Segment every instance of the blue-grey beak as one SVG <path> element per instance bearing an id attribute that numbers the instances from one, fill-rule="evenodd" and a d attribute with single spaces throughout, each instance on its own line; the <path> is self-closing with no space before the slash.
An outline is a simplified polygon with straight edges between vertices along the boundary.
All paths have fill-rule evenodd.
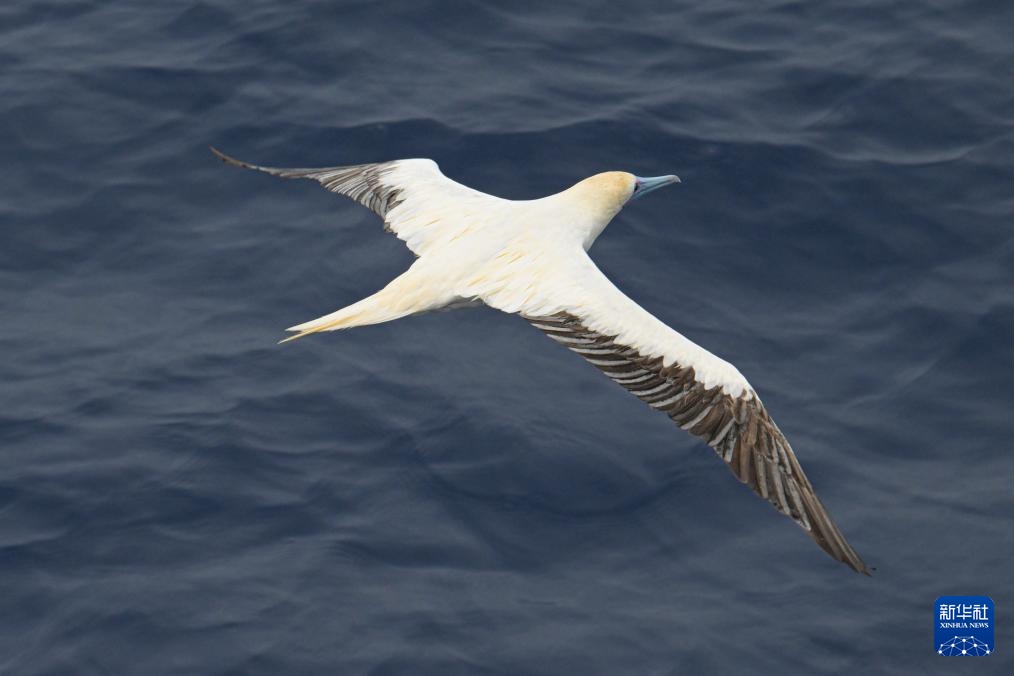
<path id="1" fill-rule="evenodd" d="M 666 175 L 655 177 L 639 177 L 635 176 L 635 189 L 630 199 L 635 199 L 664 186 L 676 183 L 680 183 L 679 177 L 674 175 Z"/>

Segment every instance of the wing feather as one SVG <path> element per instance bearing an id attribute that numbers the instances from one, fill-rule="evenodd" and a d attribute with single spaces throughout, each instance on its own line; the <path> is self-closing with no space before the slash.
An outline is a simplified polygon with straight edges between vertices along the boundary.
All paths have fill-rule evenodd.
<path id="1" fill-rule="evenodd" d="M 435 162 L 428 159 L 410 159 L 368 164 L 315 168 L 283 168 L 258 165 L 242 161 L 211 148 L 212 152 L 225 163 L 266 173 L 283 178 L 315 180 L 329 191 L 349 198 L 372 211 L 383 219 L 385 228 L 403 240 L 416 255 L 421 255 L 436 242 L 451 240 L 469 227 L 474 215 L 482 214 L 491 202 L 504 201 L 467 187 L 444 176 Z"/>
<path id="2" fill-rule="evenodd" d="M 651 315 L 613 285 L 583 251 L 553 257 L 554 264 L 541 267 L 556 272 L 539 280 L 538 294 L 523 297 L 508 285 L 494 288 L 483 300 L 502 310 L 518 313 L 555 341 L 578 354 L 651 407 L 668 415 L 678 426 L 705 441 L 740 480 L 805 530 L 829 555 L 861 573 L 870 574 L 868 567 L 845 539 L 814 492 L 789 443 L 770 416 L 756 393 L 735 367 L 698 346 Z"/>
<path id="3" fill-rule="evenodd" d="M 705 441 L 724 460 L 736 477 L 807 531 L 820 547 L 835 559 L 864 574 L 870 574 L 867 566 L 845 539 L 816 495 L 788 442 L 751 388 L 735 397 L 716 385 L 709 387 L 696 378 L 693 368 L 674 362 L 666 366 L 663 359 L 646 357 L 638 349 L 611 336 L 590 329 L 575 315 L 563 311 L 552 316 L 524 317 L 555 341 L 585 358 L 613 380 L 657 410 L 664 412 L 679 426 Z"/>

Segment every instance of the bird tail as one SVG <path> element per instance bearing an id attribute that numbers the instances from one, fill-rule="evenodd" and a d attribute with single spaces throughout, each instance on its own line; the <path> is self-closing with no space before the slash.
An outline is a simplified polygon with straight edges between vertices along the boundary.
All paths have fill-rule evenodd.
<path id="1" fill-rule="evenodd" d="M 279 343 L 286 343 L 311 334 L 326 331 L 331 331 L 358 326 L 373 324 L 391 320 L 405 315 L 396 315 L 384 313 L 382 307 L 377 308 L 372 296 L 351 305 L 310 321 L 293 326 L 285 329 L 295 334 L 282 339 Z"/>
<path id="2" fill-rule="evenodd" d="M 292 341 L 314 333 L 344 329 L 386 322 L 413 314 L 441 308 L 453 299 L 433 292 L 432 285 L 425 284 L 417 272 L 413 272 L 414 268 L 411 268 L 378 292 L 351 305 L 315 319 L 288 328 L 294 335 L 284 338 L 280 343 Z"/>

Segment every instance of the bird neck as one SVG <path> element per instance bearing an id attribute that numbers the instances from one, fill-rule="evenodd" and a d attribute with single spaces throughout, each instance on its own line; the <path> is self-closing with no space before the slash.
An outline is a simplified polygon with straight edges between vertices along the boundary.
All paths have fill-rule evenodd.
<path id="1" fill-rule="evenodd" d="M 613 199 L 605 199 L 604 196 L 582 183 L 580 183 L 552 197 L 558 212 L 557 218 L 579 238 L 585 250 L 589 249 L 597 238 L 616 215 L 622 209 L 623 203 Z"/>

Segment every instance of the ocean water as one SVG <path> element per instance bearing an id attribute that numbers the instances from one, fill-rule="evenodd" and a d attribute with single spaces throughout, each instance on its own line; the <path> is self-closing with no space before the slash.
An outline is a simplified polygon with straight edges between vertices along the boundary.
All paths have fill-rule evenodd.
<path id="1" fill-rule="evenodd" d="M 1014 53 L 1012 4 L 998 1 L 757 2 L 124 2 L 10 0 L 0 8 L 0 668 L 6 674 L 464 674 L 1012 673 L 1014 669 L 1014 493 L 1014 351 Z M 210 155 L 211 144 L 246 160 L 284 166 L 323 166 L 431 156 L 451 178 L 508 198 L 537 198 L 601 170 L 680 174 L 684 182 L 627 207 L 591 250 L 600 267 L 627 293 L 677 330 L 738 366 L 763 397 L 838 524 L 877 573 L 868 579 L 829 559 L 799 530 L 735 480 L 710 451 L 516 317 L 485 309 L 438 313 L 277 346 L 283 329 L 369 295 L 410 264 L 411 254 L 370 213 L 307 182 L 287 182 L 226 167 Z M 998 612 L 995 654 L 965 665 L 933 653 L 933 600 L 944 594 L 989 594 Z"/>

